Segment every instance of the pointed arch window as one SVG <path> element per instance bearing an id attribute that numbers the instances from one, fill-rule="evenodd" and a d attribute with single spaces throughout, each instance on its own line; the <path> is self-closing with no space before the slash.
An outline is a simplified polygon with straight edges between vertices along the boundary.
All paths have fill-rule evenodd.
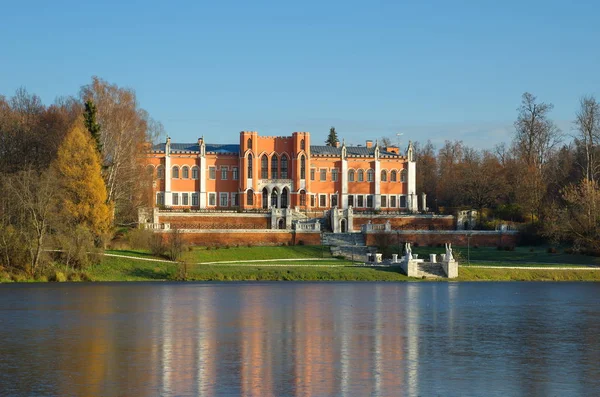
<path id="1" fill-rule="evenodd" d="M 263 155 L 261 158 L 261 178 L 263 179 L 267 179 L 268 177 L 268 159 L 266 155 Z"/>
<path id="2" fill-rule="evenodd" d="M 192 167 L 192 179 L 198 179 L 199 177 L 199 171 L 197 166 L 193 166 L 195 167 Z"/>
<path id="3" fill-rule="evenodd" d="M 247 205 L 253 205 L 254 199 L 254 193 L 252 189 L 249 189 L 246 194 L 247 196 Z"/>
<path id="4" fill-rule="evenodd" d="M 175 166 L 172 169 L 172 178 L 179 178 L 179 167 Z"/>
<path id="5" fill-rule="evenodd" d="M 305 156 L 302 155 L 300 159 L 300 176 L 301 180 L 305 180 L 306 178 L 306 163 Z"/>
<path id="6" fill-rule="evenodd" d="M 374 171 L 371 169 L 370 168 L 367 172 L 367 181 L 369 182 L 373 182 L 374 180 Z"/>
<path id="7" fill-rule="evenodd" d="M 182 169 L 182 178 L 187 179 L 189 178 L 189 168 L 186 166 L 185 165 Z"/>
<path id="8" fill-rule="evenodd" d="M 278 156 L 275 154 L 274 154 L 271 159 L 271 178 L 274 179 L 278 179 L 279 177 L 278 168 L 279 163 Z"/>
<path id="9" fill-rule="evenodd" d="M 364 180 L 364 171 L 362 170 L 358 170 L 358 182 L 363 182 Z"/>
<path id="10" fill-rule="evenodd" d="M 283 179 L 287 179 L 288 177 L 288 157 L 285 155 L 283 155 L 281 159 L 281 178 Z"/>
<path id="11" fill-rule="evenodd" d="M 391 170 L 390 177 L 390 182 L 396 182 L 397 180 L 397 174 L 395 170 L 393 170 L 392 172 Z"/>
<path id="12" fill-rule="evenodd" d="M 305 140 L 303 139 L 301 139 L 300 144 L 300 148 L 301 150 L 305 150 Z"/>
<path id="13" fill-rule="evenodd" d="M 252 179 L 253 169 L 253 158 L 252 154 L 249 154 L 247 160 L 248 161 L 247 168 L 247 177 L 248 179 Z"/>
<path id="14" fill-rule="evenodd" d="M 387 182 L 387 172 L 386 170 L 382 170 L 381 173 L 381 182 Z"/>
<path id="15" fill-rule="evenodd" d="M 247 149 L 252 149 L 252 139 L 250 138 L 248 138 L 247 143 Z"/>
<path id="16" fill-rule="evenodd" d="M 353 170 L 349 170 L 348 173 L 348 181 L 350 182 L 354 182 L 355 180 L 355 171 Z"/>

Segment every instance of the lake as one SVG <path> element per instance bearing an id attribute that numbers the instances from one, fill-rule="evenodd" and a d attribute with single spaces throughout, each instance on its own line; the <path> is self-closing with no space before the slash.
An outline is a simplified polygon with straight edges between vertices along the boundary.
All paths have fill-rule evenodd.
<path id="1" fill-rule="evenodd" d="M 463 283 L 431 282 L 385 283 L 272 283 L 114 283 L 12 284 L 0 285 L 0 396 L 90 395 L 97 396 L 338 396 L 518 395 L 531 396 L 599 395 L 600 391 L 600 283 Z"/>

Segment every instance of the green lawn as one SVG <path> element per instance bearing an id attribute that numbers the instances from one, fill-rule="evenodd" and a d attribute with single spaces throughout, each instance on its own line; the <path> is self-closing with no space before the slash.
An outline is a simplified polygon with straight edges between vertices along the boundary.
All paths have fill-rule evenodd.
<path id="1" fill-rule="evenodd" d="M 523 269 L 492 269 L 473 267 L 461 267 L 459 270 L 459 277 L 454 281 L 593 281 L 600 282 L 600 270 L 568 270 L 552 269 L 544 270 L 521 268 Z"/>
<path id="2" fill-rule="evenodd" d="M 232 261 L 251 260 L 305 258 L 331 258 L 329 247 L 315 246 L 259 246 L 255 247 L 237 247 L 213 249 L 207 249 L 204 247 L 194 247 L 192 251 L 185 252 L 183 260 L 194 263 L 224 261 Z"/>

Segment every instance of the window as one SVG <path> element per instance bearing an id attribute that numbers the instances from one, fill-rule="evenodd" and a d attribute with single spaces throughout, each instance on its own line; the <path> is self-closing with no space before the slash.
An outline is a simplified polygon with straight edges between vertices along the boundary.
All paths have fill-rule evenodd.
<path id="1" fill-rule="evenodd" d="M 305 158 L 304 156 L 301 156 L 300 161 L 300 176 L 301 180 L 305 180 L 306 179 L 305 172 L 306 163 Z"/>
<path id="2" fill-rule="evenodd" d="M 237 167 L 233 167 L 232 170 L 232 179 L 234 180 L 238 180 L 239 178 L 239 168 Z"/>
<path id="3" fill-rule="evenodd" d="M 267 179 L 268 177 L 268 159 L 266 155 L 263 155 L 261 158 L 261 178 L 263 179 Z"/>
<path id="4" fill-rule="evenodd" d="M 253 190 L 248 190 L 246 194 L 247 201 L 247 205 L 253 205 L 253 202 L 254 194 Z"/>
<path id="5" fill-rule="evenodd" d="M 160 206 L 163 206 L 164 204 L 164 194 L 162 192 L 158 192 L 156 196 L 156 204 Z"/>
<path id="6" fill-rule="evenodd" d="M 232 206 L 239 206 L 239 198 L 238 193 L 231 193 L 231 200 Z"/>
<path id="7" fill-rule="evenodd" d="M 228 167 L 223 167 L 222 165 L 221 170 L 221 180 L 227 180 Z"/>
<path id="8" fill-rule="evenodd" d="M 396 208 L 397 204 L 396 206 L 396 197 L 397 196 L 393 195 L 391 197 L 390 195 L 390 200 L 389 207 Z"/>
<path id="9" fill-rule="evenodd" d="M 177 206 L 175 205 L 179 205 L 179 194 L 177 193 L 172 193 L 172 205 Z"/>
<path id="10" fill-rule="evenodd" d="M 319 196 L 319 206 L 322 207 L 326 207 L 326 195 L 322 194 L 320 195 Z"/>
<path id="11" fill-rule="evenodd" d="M 327 170 L 325 169 L 320 169 L 320 181 L 326 181 L 326 176 Z"/>
<path id="12" fill-rule="evenodd" d="M 228 205 L 228 193 L 220 193 L 220 197 L 219 206 L 222 207 L 227 207 Z"/>
<path id="13" fill-rule="evenodd" d="M 199 170 L 197 166 L 193 166 L 195 167 L 192 167 L 192 179 L 193 179 L 197 180 L 199 177 Z"/>
<path id="14" fill-rule="evenodd" d="M 358 182 L 363 182 L 364 180 L 364 171 L 362 170 L 358 170 Z"/>
<path id="15" fill-rule="evenodd" d="M 361 195 L 357 195 L 357 207 L 362 207 L 360 208 L 364 207 L 364 197 Z"/>
<path id="16" fill-rule="evenodd" d="M 407 173 L 406 170 L 402 170 L 400 173 L 400 182 L 406 182 L 407 177 Z"/>
<path id="17" fill-rule="evenodd" d="M 199 204 L 199 200 L 198 193 L 192 193 L 192 206 L 198 206 Z"/>
<path id="18" fill-rule="evenodd" d="M 306 206 L 306 193 L 303 189 L 300 193 L 300 206 Z"/>
<path id="19" fill-rule="evenodd" d="M 368 195 L 367 198 L 367 208 L 373 208 L 373 197 L 372 195 Z"/>
<path id="20" fill-rule="evenodd" d="M 179 168 L 176 166 L 175 165 L 172 169 L 172 178 L 179 178 Z"/>
<path id="21" fill-rule="evenodd" d="M 349 182 L 354 182 L 355 180 L 355 171 L 353 170 L 349 170 L 348 173 L 348 178 Z"/>
<path id="22" fill-rule="evenodd" d="M 385 207 L 389 206 L 387 204 L 387 196 L 383 195 L 381 197 L 381 207 Z"/>
<path id="23" fill-rule="evenodd" d="M 338 205 L 338 195 L 334 194 L 335 195 L 331 195 L 331 207 L 337 207 Z"/>
<path id="24" fill-rule="evenodd" d="M 212 206 L 216 206 L 216 193 L 209 193 L 209 205 Z"/>
<path id="25" fill-rule="evenodd" d="M 390 176 L 390 181 L 392 182 L 396 182 L 397 180 L 397 175 L 396 171 L 391 171 Z"/>
<path id="26" fill-rule="evenodd" d="M 164 179 L 165 175 L 164 170 L 164 166 L 160 165 L 157 168 L 157 178 L 160 179 Z"/>
<path id="27" fill-rule="evenodd" d="M 182 205 L 184 206 L 188 206 L 189 204 L 189 194 L 187 193 L 183 193 L 181 194 L 182 198 Z"/>
<path id="28" fill-rule="evenodd" d="M 209 179 L 213 180 L 216 179 L 216 168 L 214 167 L 209 167 Z"/>
<path id="29" fill-rule="evenodd" d="M 406 196 L 402 195 L 401 197 L 400 195 L 400 207 L 402 208 L 406 208 L 407 204 L 407 201 Z"/>
<path id="30" fill-rule="evenodd" d="M 336 169 L 332 169 L 331 172 L 331 178 L 333 182 L 337 182 L 338 180 L 338 170 Z"/>
<path id="31" fill-rule="evenodd" d="M 382 170 L 381 173 L 381 182 L 387 182 L 387 172 L 386 170 Z"/>
<path id="32" fill-rule="evenodd" d="M 281 161 L 281 178 L 283 179 L 287 179 L 288 177 L 288 159 L 286 155 L 283 155 Z"/>
<path id="33" fill-rule="evenodd" d="M 311 207 L 315 207 L 315 195 L 311 195 L 310 198 L 311 196 Z"/>
<path id="34" fill-rule="evenodd" d="M 352 195 L 348 195 L 348 204 L 349 208 L 350 206 L 354 207 L 354 196 Z"/>
<path id="35" fill-rule="evenodd" d="M 371 169 L 370 168 L 367 172 L 367 181 L 369 182 L 373 182 L 374 180 L 374 171 Z"/>
<path id="36" fill-rule="evenodd" d="M 311 168 L 310 173 L 310 177 L 311 181 L 314 181 L 315 179 L 315 174 L 316 170 L 313 168 Z"/>
<path id="37" fill-rule="evenodd" d="M 274 154 L 271 159 L 271 178 L 273 179 L 277 179 L 279 178 L 278 169 L 278 164 L 279 166 L 278 156 L 275 154 Z"/>
<path id="38" fill-rule="evenodd" d="M 189 168 L 186 166 L 185 165 L 182 169 L 182 178 L 187 179 L 189 178 Z"/>
<path id="39" fill-rule="evenodd" d="M 301 150 L 305 150 L 305 141 L 303 138 L 300 142 L 300 148 Z"/>
<path id="40" fill-rule="evenodd" d="M 252 140 L 250 137 L 247 141 L 247 147 L 248 149 L 252 149 Z"/>
<path id="41" fill-rule="evenodd" d="M 248 155 L 247 174 L 248 174 L 247 177 L 248 179 L 252 179 L 253 178 L 252 173 L 253 175 L 253 168 L 252 162 L 253 164 L 253 158 L 251 154 Z"/>

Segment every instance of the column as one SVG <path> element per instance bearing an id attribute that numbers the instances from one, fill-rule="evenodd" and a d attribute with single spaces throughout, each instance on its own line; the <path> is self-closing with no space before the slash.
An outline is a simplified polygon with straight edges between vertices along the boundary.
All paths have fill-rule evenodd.
<path id="1" fill-rule="evenodd" d="M 164 199 L 164 203 L 167 207 L 172 205 L 171 183 L 172 173 L 171 167 L 170 148 L 170 138 L 168 138 L 165 147 L 165 184 Z"/>

